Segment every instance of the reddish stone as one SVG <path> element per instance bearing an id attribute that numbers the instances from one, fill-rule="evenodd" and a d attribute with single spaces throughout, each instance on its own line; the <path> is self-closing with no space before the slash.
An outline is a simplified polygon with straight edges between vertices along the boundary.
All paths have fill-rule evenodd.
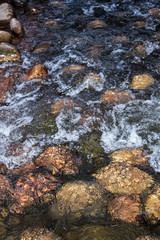
<path id="1" fill-rule="evenodd" d="M 6 93 L 13 88 L 14 80 L 12 76 L 10 76 L 6 78 L 4 77 L 0 77 L 0 100 L 1 102 L 5 102 L 7 100 Z"/>
<path id="2" fill-rule="evenodd" d="M 27 72 L 28 73 L 22 75 L 22 80 L 24 81 L 28 81 L 34 79 L 41 78 L 45 76 L 46 76 L 47 72 L 46 67 L 44 65 L 38 64 L 34 66 Z"/>

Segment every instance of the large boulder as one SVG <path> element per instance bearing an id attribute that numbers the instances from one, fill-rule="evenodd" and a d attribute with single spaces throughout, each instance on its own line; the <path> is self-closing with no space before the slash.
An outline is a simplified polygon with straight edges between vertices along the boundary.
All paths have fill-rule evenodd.
<path id="1" fill-rule="evenodd" d="M 11 5 L 7 3 L 2 3 L 0 6 L 0 28 L 6 27 L 7 26 L 8 28 L 11 19 L 14 17 L 14 13 L 13 9 Z"/>
<path id="2" fill-rule="evenodd" d="M 19 50 L 14 46 L 8 43 L 0 43 L 0 62 L 11 61 L 16 61 L 20 60 L 21 57 L 20 54 Z"/>

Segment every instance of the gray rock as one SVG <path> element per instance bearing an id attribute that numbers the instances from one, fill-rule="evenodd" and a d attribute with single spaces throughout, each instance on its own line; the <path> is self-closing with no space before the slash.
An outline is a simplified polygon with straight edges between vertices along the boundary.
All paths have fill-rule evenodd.
<path id="1" fill-rule="evenodd" d="M 15 61 L 20 60 L 21 57 L 20 54 L 19 50 L 14 46 L 8 43 L 0 43 L 0 62 L 9 61 Z"/>
<path id="2" fill-rule="evenodd" d="M 14 17 L 14 13 L 13 9 L 11 5 L 7 3 L 4 3 L 0 5 L 0 28 L 2 28 L 8 26 L 9 26 L 10 20 Z"/>
<path id="3" fill-rule="evenodd" d="M 15 35 L 20 37 L 24 35 L 24 31 L 22 26 L 20 22 L 15 18 L 12 18 L 10 22 L 10 28 L 13 33 L 14 35 L 15 33 Z"/>
<path id="4" fill-rule="evenodd" d="M 11 34 L 9 32 L 5 31 L 0 31 L 0 42 L 6 42 L 10 43 L 12 38 Z"/>

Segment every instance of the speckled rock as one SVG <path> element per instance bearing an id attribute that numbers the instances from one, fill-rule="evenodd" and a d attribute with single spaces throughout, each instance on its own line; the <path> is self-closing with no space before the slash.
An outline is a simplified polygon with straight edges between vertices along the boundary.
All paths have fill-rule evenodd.
<path id="1" fill-rule="evenodd" d="M 108 156 L 114 161 L 112 162 L 116 162 L 123 163 L 129 165 L 148 165 L 149 163 L 148 164 L 148 159 L 144 157 L 144 154 L 143 150 L 139 149 L 133 149 L 125 148 L 127 149 L 122 149 L 115 151 Z"/>
<path id="2" fill-rule="evenodd" d="M 29 0 L 11 0 L 11 2 L 14 6 L 19 7 L 23 7 L 27 5 L 28 1 Z"/>
<path id="3" fill-rule="evenodd" d="M 14 13 L 13 9 L 11 5 L 7 3 L 2 3 L 0 6 L 0 28 L 3 27 L 9 26 L 10 20 L 14 17 Z"/>
<path id="4" fill-rule="evenodd" d="M 140 75 L 135 75 L 132 80 L 131 84 L 131 88 L 134 89 L 141 89 L 145 90 L 146 89 L 150 86 L 155 83 L 155 81 L 153 77 L 147 74 L 144 74 Z"/>
<path id="5" fill-rule="evenodd" d="M 130 195 L 133 194 L 139 194 L 146 189 L 146 188 L 151 187 L 154 182 L 153 178 L 151 176 L 135 167 L 129 166 L 122 164 L 116 163 L 112 163 L 107 166 L 101 169 L 94 174 L 93 175 L 101 185 L 109 191 L 113 193 L 124 194 Z"/>
<path id="6" fill-rule="evenodd" d="M 23 232 L 20 236 L 20 240 L 62 240 L 62 238 L 57 236 L 54 232 L 49 230 L 45 228 L 37 228 L 33 229 L 29 228 Z"/>
<path id="7" fill-rule="evenodd" d="M 73 155 L 68 149 L 68 147 L 62 146 L 53 146 L 48 148 L 39 156 L 39 157 L 34 160 L 35 164 L 39 166 L 42 166 L 52 171 L 53 176 L 54 175 L 58 173 L 62 173 L 66 175 L 74 175 L 78 173 L 79 172 L 79 168 L 82 163 L 81 161 L 76 158 L 75 159 Z"/>
<path id="8" fill-rule="evenodd" d="M 146 236 L 142 236 L 135 239 L 137 240 L 159 240 L 160 238 L 152 236 L 148 236 L 150 235 Z"/>
<path id="9" fill-rule="evenodd" d="M 14 82 L 14 80 L 12 76 L 10 76 L 6 78 L 4 77 L 0 77 L 0 101 L 2 102 L 6 102 L 7 98 L 6 93 L 13 88 Z"/>
<path id="10" fill-rule="evenodd" d="M 27 73 L 22 75 L 22 80 L 25 81 L 29 81 L 33 79 L 39 79 L 46 76 L 47 75 L 47 71 L 45 66 L 40 64 L 36 64 L 38 65 L 33 66 Z"/>
<path id="11" fill-rule="evenodd" d="M 112 104 L 119 103 L 117 104 L 125 103 L 129 101 L 133 100 L 133 99 L 130 92 L 128 91 L 120 91 L 116 89 L 117 90 L 108 90 L 103 94 L 102 94 L 100 99 L 102 100 L 103 104 Z"/>
<path id="12" fill-rule="evenodd" d="M 0 42 L 6 42 L 10 43 L 12 38 L 11 34 L 9 32 L 5 31 L 0 31 Z"/>
<path id="13" fill-rule="evenodd" d="M 0 62 L 9 61 L 16 61 L 20 60 L 21 57 L 20 54 L 19 50 L 14 46 L 8 43 L 0 43 Z"/>
<path id="14" fill-rule="evenodd" d="M 119 196 L 114 199 L 109 203 L 108 208 L 109 212 L 114 219 L 118 219 L 129 223 L 134 222 L 136 222 L 139 217 L 140 220 L 140 216 L 142 212 L 141 210 L 142 210 L 140 205 L 140 201 L 139 197 L 135 198 L 135 199 L 128 196 Z"/>
<path id="15" fill-rule="evenodd" d="M 52 47 L 52 44 L 48 43 L 43 43 L 45 42 L 41 43 L 35 46 L 34 50 L 33 48 L 33 53 L 39 54 L 40 53 L 44 53 L 45 52 Z"/>
<path id="16" fill-rule="evenodd" d="M 24 30 L 21 24 L 16 18 L 12 18 L 10 22 L 10 28 L 13 33 L 14 34 L 19 37 L 22 37 L 24 34 Z"/>
<path id="17" fill-rule="evenodd" d="M 107 28 L 107 24 L 103 21 L 99 20 L 96 20 L 89 22 L 87 26 L 89 28 L 94 29 L 103 28 Z"/>
<path id="18" fill-rule="evenodd" d="M 120 44 L 127 44 L 129 41 L 128 37 L 124 36 L 116 36 L 113 41 L 115 42 L 113 43 Z"/>
<path id="19" fill-rule="evenodd" d="M 159 221 L 160 217 L 160 186 L 159 184 L 155 186 L 152 190 L 150 194 L 148 195 L 146 200 L 144 204 L 145 208 L 145 216 L 147 220 L 153 224 L 155 224 Z"/>
<path id="20" fill-rule="evenodd" d="M 91 90 L 93 90 L 100 86 L 101 86 L 101 85 L 103 81 L 103 80 L 99 75 L 92 73 L 90 73 L 83 78 L 83 83 L 87 85 L 87 89 L 88 88 Z"/>

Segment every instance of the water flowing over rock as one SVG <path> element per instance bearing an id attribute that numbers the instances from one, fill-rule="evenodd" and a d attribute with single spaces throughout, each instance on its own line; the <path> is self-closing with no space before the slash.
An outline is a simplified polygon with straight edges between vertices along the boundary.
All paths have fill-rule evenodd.
<path id="1" fill-rule="evenodd" d="M 102 84 L 103 80 L 101 77 L 96 74 L 92 73 L 90 73 L 84 77 L 83 81 L 84 85 L 86 83 L 89 89 L 92 90 L 97 89 L 95 88 Z"/>
<path id="2" fill-rule="evenodd" d="M 43 53 L 50 49 L 52 46 L 52 44 L 48 43 L 42 43 L 38 44 L 33 50 L 33 53 L 40 54 L 38 53 Z"/>
<path id="3" fill-rule="evenodd" d="M 10 43 L 12 38 L 11 34 L 9 32 L 5 31 L 0 31 L 0 42 L 6 42 Z"/>
<path id="4" fill-rule="evenodd" d="M 143 89 L 143 90 L 147 89 L 147 88 L 155 83 L 155 79 L 151 76 L 147 74 L 141 74 L 143 75 L 138 75 L 134 76 L 132 80 L 131 87 L 133 89 Z"/>
<path id="5" fill-rule="evenodd" d="M 11 5 L 7 3 L 4 3 L 0 5 L 0 28 L 3 27 L 9 26 L 10 20 L 14 17 L 14 13 L 13 9 Z"/>
<path id="6" fill-rule="evenodd" d="M 46 76 L 47 75 L 47 71 L 45 66 L 40 64 L 36 64 L 38 65 L 33 66 L 26 74 L 22 75 L 22 80 L 25 81 L 29 81 L 33 79 L 39 79 Z"/>
<path id="7" fill-rule="evenodd" d="M 16 61 L 20 60 L 21 57 L 20 54 L 19 50 L 14 46 L 8 43 L 0 43 L 0 62 L 2 62 L 7 61 L 5 62 L 12 61 Z"/>
<path id="8" fill-rule="evenodd" d="M 130 195 L 133 194 L 139 194 L 146 189 L 146 188 L 151 187 L 154 182 L 153 178 L 146 173 L 142 171 L 135 167 L 129 166 L 122 164 L 116 163 L 112 163 L 107 166 L 99 170 L 97 173 L 93 174 L 93 175 L 101 185 L 109 191 L 113 193 L 124 194 Z"/>
<path id="9" fill-rule="evenodd" d="M 0 175 L 0 203 L 3 204 L 1 203 L 6 203 L 7 201 L 7 203 L 11 201 L 12 195 L 11 195 L 13 191 L 11 187 L 11 184 L 9 179 L 5 176 L 1 174 Z"/>
<path id="10" fill-rule="evenodd" d="M 107 90 L 101 97 L 102 102 L 103 100 L 103 104 L 111 104 L 120 103 L 118 104 L 122 103 L 125 103 L 132 100 L 131 93 L 127 91 L 120 91 L 116 89 L 117 90 L 112 91 L 114 90 Z"/>
<path id="11" fill-rule="evenodd" d="M 99 20 L 94 20 L 96 21 L 92 21 L 88 23 L 87 27 L 93 29 L 103 28 L 107 28 L 107 24 L 103 21 Z"/>

